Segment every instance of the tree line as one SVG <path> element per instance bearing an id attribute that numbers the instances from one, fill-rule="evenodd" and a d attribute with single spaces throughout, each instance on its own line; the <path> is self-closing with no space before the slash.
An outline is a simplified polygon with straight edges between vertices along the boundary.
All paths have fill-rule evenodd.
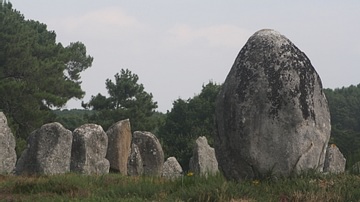
<path id="1" fill-rule="evenodd" d="M 331 117 L 331 127 L 332 125 L 330 143 L 336 144 L 347 159 L 347 169 L 355 163 L 360 161 L 360 84 L 356 85 L 352 85 L 348 87 L 344 87 L 335 89 L 325 89 L 324 91 L 328 101 Z"/>
<path id="2" fill-rule="evenodd" d="M 97 94 L 92 96 L 90 100 L 81 104 L 84 109 L 68 110 L 60 110 L 71 98 L 83 98 L 85 92 L 81 88 L 80 73 L 91 67 L 93 58 L 87 54 L 85 45 L 78 41 L 66 46 L 56 42 L 56 32 L 47 30 L 47 26 L 37 21 L 25 20 L 23 15 L 12 7 L 11 3 L 0 3 L 0 111 L 5 112 L 17 141 L 17 149 L 18 157 L 26 145 L 26 139 L 31 132 L 45 123 L 58 121 L 71 131 L 84 123 L 95 123 L 101 125 L 105 130 L 115 122 L 129 118 L 131 122 L 132 131 L 143 130 L 153 132 L 160 139 L 166 155 L 176 157 L 185 170 L 187 170 L 189 160 L 192 155 L 192 147 L 198 136 L 206 136 L 211 146 L 213 144 L 215 101 L 221 85 L 210 81 L 202 86 L 201 92 L 190 99 L 178 99 L 173 102 L 172 109 L 165 113 L 157 112 L 157 102 L 153 100 L 153 95 L 145 91 L 144 85 L 139 83 L 139 76 L 128 69 L 123 69 L 114 75 L 114 79 L 107 79 L 105 83 L 108 95 Z M 329 103 L 332 123 L 332 131 L 330 143 L 336 144 L 348 160 L 348 166 L 360 160 L 360 84 L 335 90 L 329 89 L 324 90 Z"/>

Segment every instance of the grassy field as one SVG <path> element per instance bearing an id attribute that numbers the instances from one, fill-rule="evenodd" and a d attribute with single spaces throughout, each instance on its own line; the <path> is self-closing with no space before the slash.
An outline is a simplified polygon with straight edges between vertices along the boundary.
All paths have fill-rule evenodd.
<path id="1" fill-rule="evenodd" d="M 343 201 L 360 201 L 360 176 L 348 174 L 330 175 L 312 173 L 308 173 L 288 178 L 273 178 L 269 179 L 245 181 L 238 183 L 225 180 L 221 175 L 211 176 L 207 178 L 198 176 L 185 176 L 173 181 L 155 177 L 129 177 L 116 174 L 110 174 L 99 176 L 88 176 L 84 175 L 70 174 L 51 176 L 6 176 L 0 175 L 0 200 L 3 201 L 230 201 L 234 202 L 257 201 Z"/>

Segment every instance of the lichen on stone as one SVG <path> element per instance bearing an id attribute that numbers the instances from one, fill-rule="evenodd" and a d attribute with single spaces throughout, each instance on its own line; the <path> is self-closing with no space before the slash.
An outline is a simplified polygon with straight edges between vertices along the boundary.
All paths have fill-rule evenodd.
<path id="1" fill-rule="evenodd" d="M 215 146 L 220 167 L 228 178 L 239 179 L 245 176 L 255 176 L 257 172 L 261 173 L 268 169 L 274 169 L 275 173 L 287 174 L 293 171 L 294 166 L 298 168 L 317 167 L 323 163 L 324 153 L 321 148 L 327 143 L 330 133 L 329 112 L 326 99 L 323 94 L 321 81 L 318 75 L 307 56 L 302 52 L 288 39 L 274 30 L 261 30 L 252 35 L 239 53 L 225 81 L 216 101 L 216 127 Z M 304 154 L 308 144 L 313 142 L 314 146 L 309 153 Z M 299 155 L 303 157 L 299 161 L 295 162 Z"/>

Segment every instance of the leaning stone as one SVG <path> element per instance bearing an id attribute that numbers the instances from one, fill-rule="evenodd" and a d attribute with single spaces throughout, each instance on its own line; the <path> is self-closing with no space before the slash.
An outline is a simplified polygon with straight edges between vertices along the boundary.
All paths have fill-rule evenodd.
<path id="1" fill-rule="evenodd" d="M 127 175 L 127 169 L 128 159 L 130 154 L 131 148 L 130 149 L 131 144 L 131 140 L 132 136 L 131 131 L 129 118 L 118 122 L 111 126 L 106 133 L 108 137 L 108 146 L 106 158 L 109 160 L 111 170 L 117 171 L 124 175 Z"/>
<path id="2" fill-rule="evenodd" d="M 175 179 L 182 176 L 183 174 L 183 170 L 181 166 L 178 162 L 175 157 L 169 157 L 165 162 L 163 166 L 162 177 L 164 177 L 168 179 Z"/>
<path id="3" fill-rule="evenodd" d="M 327 149 L 325 159 L 323 172 L 335 173 L 336 174 L 345 172 L 346 159 L 345 159 L 343 155 L 335 144 L 330 144 Z"/>
<path id="4" fill-rule="evenodd" d="M 106 134 L 103 130 L 101 126 L 94 124 L 84 124 L 74 130 L 73 135 L 73 139 L 71 157 L 71 172 L 78 172 L 84 174 L 104 174 L 109 173 L 109 169 L 110 165 L 108 160 L 105 159 L 107 148 L 108 143 L 108 139 Z"/>
<path id="5" fill-rule="evenodd" d="M 142 157 L 141 157 L 139 148 L 136 144 L 132 144 L 131 146 L 131 150 L 130 155 L 128 159 L 127 171 L 129 176 L 141 176 L 143 173 L 143 166 Z"/>
<path id="6" fill-rule="evenodd" d="M 7 119 L 3 112 L 0 112 L 0 174 L 8 174 L 14 171 L 16 163 L 17 158 L 15 150 L 15 138 L 12 133 L 7 123 Z"/>
<path id="7" fill-rule="evenodd" d="M 321 172 L 324 166 L 325 154 L 330 135 L 330 113 L 320 78 L 307 56 L 302 52 L 287 38 L 274 30 L 261 30 L 251 36 L 238 55 L 218 95 L 216 103 L 216 131 L 214 140 L 217 159 L 221 170 L 227 178 L 239 181 L 245 178 L 261 177 L 269 173 L 280 176 L 285 176 L 310 169 L 315 169 Z"/>
<path id="8" fill-rule="evenodd" d="M 56 122 L 43 125 L 40 129 L 36 130 L 30 134 L 27 141 L 28 145 L 22 154 L 16 165 L 16 173 L 19 174 L 46 174 L 44 175 L 61 174 L 66 173 L 70 171 L 71 147 L 72 141 L 72 135 L 71 131 L 66 129 L 59 123 Z"/>
<path id="9" fill-rule="evenodd" d="M 133 135 L 133 143 L 137 145 L 139 147 L 140 153 L 142 160 L 144 173 L 143 171 L 143 175 L 159 176 L 161 175 L 164 161 L 164 154 L 160 143 L 156 136 L 149 132 L 145 132 L 135 131 Z"/>
<path id="10" fill-rule="evenodd" d="M 189 165 L 190 171 L 194 172 L 195 174 L 208 176 L 208 174 L 212 175 L 216 174 L 219 170 L 218 169 L 218 163 L 215 155 L 215 151 L 214 148 L 210 147 L 208 144 L 207 138 L 204 136 L 200 136 L 196 141 L 196 142 L 193 149 L 193 156 L 191 157 Z"/>

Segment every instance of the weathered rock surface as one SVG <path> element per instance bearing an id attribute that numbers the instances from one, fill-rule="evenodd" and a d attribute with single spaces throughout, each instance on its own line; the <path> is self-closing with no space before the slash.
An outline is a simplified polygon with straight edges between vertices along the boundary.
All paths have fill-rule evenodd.
<path id="1" fill-rule="evenodd" d="M 16 174 L 43 174 L 47 175 L 56 174 L 62 174 L 70 171 L 71 148 L 72 140 L 72 135 L 71 131 L 66 129 L 59 123 L 54 123 L 44 124 L 41 128 L 36 130 L 30 134 L 27 141 L 28 145 L 22 154 L 16 165 Z"/>
<path id="2" fill-rule="evenodd" d="M 178 162 L 176 158 L 174 157 L 169 157 L 165 162 L 163 166 L 162 177 L 164 177 L 170 179 L 175 179 L 182 176 L 183 174 L 183 170 L 181 166 Z"/>
<path id="3" fill-rule="evenodd" d="M 145 132 L 135 131 L 133 135 L 133 143 L 137 145 L 140 151 L 140 153 L 143 165 L 143 174 L 145 175 L 160 176 L 162 172 L 164 160 L 164 154 L 161 145 L 159 141 L 155 135 L 149 132 Z"/>
<path id="4" fill-rule="evenodd" d="M 124 175 L 127 175 L 127 169 L 128 159 L 130 154 L 131 148 L 131 142 L 132 136 L 129 118 L 118 122 L 114 124 L 108 129 L 106 133 L 108 137 L 108 147 L 106 157 L 109 160 L 111 169 L 119 172 Z"/>
<path id="5" fill-rule="evenodd" d="M 207 140 L 205 136 L 202 136 L 197 139 L 193 149 L 193 155 L 190 160 L 189 166 L 190 170 L 196 174 L 202 175 L 215 174 L 219 171 L 218 167 L 218 163 L 215 155 L 215 151 L 214 148 L 210 147 Z"/>
<path id="6" fill-rule="evenodd" d="M 343 155 L 335 144 L 332 144 L 327 147 L 325 158 L 324 167 L 323 171 L 326 172 L 332 173 L 336 173 L 336 174 L 345 172 L 346 159 L 345 159 Z"/>
<path id="7" fill-rule="evenodd" d="M 132 144 L 131 146 L 131 150 L 130 155 L 128 160 L 128 164 L 127 171 L 129 176 L 141 176 L 143 173 L 143 166 L 142 157 L 141 157 L 139 148 L 136 144 Z"/>
<path id="8" fill-rule="evenodd" d="M 216 122 L 215 149 L 220 168 L 228 179 L 240 180 L 246 178 L 252 178 L 270 172 L 274 174 L 287 176 L 291 173 L 309 169 L 322 170 L 324 162 L 326 149 L 330 135 L 330 116 L 327 101 L 324 95 L 320 78 L 306 55 L 284 36 L 274 30 L 261 30 L 251 36 L 237 57 L 223 85 L 216 102 Z"/>
<path id="9" fill-rule="evenodd" d="M 94 124 L 84 124 L 74 130 L 73 135 L 73 139 L 71 155 L 71 172 L 78 172 L 84 174 L 104 174 L 109 173 L 110 163 L 105 157 L 107 152 L 108 138 L 102 127 L 98 125 Z"/>
<path id="10" fill-rule="evenodd" d="M 357 162 L 351 167 L 350 172 L 354 174 L 360 174 L 360 162 Z"/>
<path id="11" fill-rule="evenodd" d="M 12 172 L 15 168 L 17 158 L 15 150 L 15 138 L 12 133 L 7 123 L 7 119 L 3 112 L 0 112 L 0 174 L 8 174 Z"/>

